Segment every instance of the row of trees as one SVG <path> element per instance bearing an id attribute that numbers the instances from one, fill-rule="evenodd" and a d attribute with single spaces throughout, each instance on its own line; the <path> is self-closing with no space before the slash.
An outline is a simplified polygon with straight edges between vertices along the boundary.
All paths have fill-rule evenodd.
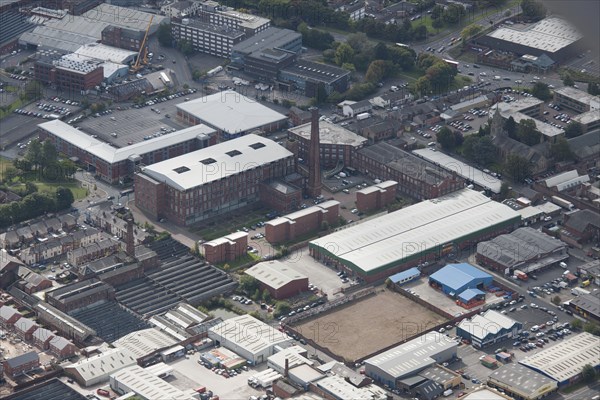
<path id="1" fill-rule="evenodd" d="M 504 124 L 504 128 L 507 133 L 509 137 L 519 141 L 529 146 L 533 146 L 541 142 L 542 135 L 537 129 L 534 119 L 526 119 L 522 120 L 517 124 L 511 115 Z"/>
<path id="2" fill-rule="evenodd" d="M 424 75 L 419 78 L 414 84 L 414 91 L 423 95 L 431 93 L 441 93 L 446 92 L 454 81 L 454 79 L 458 72 L 456 68 L 447 63 L 443 60 L 430 53 L 420 53 L 416 62 L 416 66 Z"/>
<path id="3" fill-rule="evenodd" d="M 430 14 L 432 21 L 432 27 L 436 29 L 442 28 L 445 24 L 450 25 L 455 25 L 459 23 L 466 13 L 465 9 L 462 5 L 454 4 L 449 4 L 446 6 L 440 4 L 436 4 L 432 9 Z"/>
<path id="4" fill-rule="evenodd" d="M 5 228 L 11 225 L 37 217 L 46 213 L 59 211 L 70 207 L 74 201 L 74 196 L 70 189 L 62 187 L 58 187 L 54 193 L 42 193 L 34 192 L 26 196 L 19 201 L 15 201 L 8 204 L 4 204 L 0 205 L 0 227 Z"/>

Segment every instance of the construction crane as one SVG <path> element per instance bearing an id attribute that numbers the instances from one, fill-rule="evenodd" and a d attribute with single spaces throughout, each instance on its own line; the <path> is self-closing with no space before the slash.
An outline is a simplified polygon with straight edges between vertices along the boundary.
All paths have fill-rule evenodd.
<path id="1" fill-rule="evenodd" d="M 151 17 L 142 42 L 139 50 L 137 58 L 135 64 L 130 67 L 130 73 L 137 73 L 142 67 L 141 61 L 143 58 L 143 64 L 147 64 L 147 52 L 146 45 L 148 34 L 153 20 L 154 14 Z M 145 53 L 142 58 L 142 52 Z"/>

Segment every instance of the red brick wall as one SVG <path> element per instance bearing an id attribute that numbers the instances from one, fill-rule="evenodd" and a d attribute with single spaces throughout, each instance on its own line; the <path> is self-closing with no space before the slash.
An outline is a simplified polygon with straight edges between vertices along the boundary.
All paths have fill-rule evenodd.
<path id="1" fill-rule="evenodd" d="M 156 183 L 148 179 L 142 174 L 136 174 L 134 178 L 135 186 L 135 203 L 137 207 L 151 214 L 156 219 L 160 219 L 161 215 L 162 215 L 161 210 L 165 210 L 165 183 Z"/>
<path id="2" fill-rule="evenodd" d="M 286 223 L 282 224 L 274 225 L 267 223 L 265 226 L 265 234 L 266 240 L 270 243 L 281 243 L 290 240 L 290 226 Z"/>

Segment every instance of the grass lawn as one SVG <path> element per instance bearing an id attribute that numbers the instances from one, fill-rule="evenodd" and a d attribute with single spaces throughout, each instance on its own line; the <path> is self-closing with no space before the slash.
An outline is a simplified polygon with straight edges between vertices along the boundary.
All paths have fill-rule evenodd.
<path id="1" fill-rule="evenodd" d="M 85 198 L 87 195 L 87 189 L 80 186 L 79 182 L 46 183 L 47 182 L 33 182 L 38 188 L 39 192 L 50 192 L 54 193 L 58 187 L 62 187 L 69 188 L 73 193 L 75 200 L 79 200 Z"/>
<path id="2" fill-rule="evenodd" d="M 23 103 L 19 97 L 17 97 L 14 102 L 10 104 L 10 105 L 7 111 L 0 110 L 0 119 L 4 118 L 9 115 L 16 109 L 22 107 Z"/>
<path id="3" fill-rule="evenodd" d="M 232 272 L 238 270 L 242 266 L 252 262 L 260 260 L 260 256 L 251 253 L 247 253 L 234 261 L 226 262 L 228 263 L 218 264 L 217 267 L 223 269 L 225 265 L 228 265 L 227 272 Z"/>

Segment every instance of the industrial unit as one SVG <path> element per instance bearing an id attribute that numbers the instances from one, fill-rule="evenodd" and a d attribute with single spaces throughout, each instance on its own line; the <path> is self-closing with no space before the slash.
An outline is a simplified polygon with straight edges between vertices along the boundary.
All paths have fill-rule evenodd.
<path id="1" fill-rule="evenodd" d="M 135 175 L 136 206 L 157 218 L 165 218 L 180 225 L 187 225 L 232 211 L 257 202 L 260 198 L 259 187 L 262 182 L 277 178 L 282 178 L 294 172 L 294 158 L 292 153 L 271 140 L 254 134 L 251 134 L 145 167 Z M 184 198 L 186 203 L 180 203 Z M 235 115 L 229 111 L 228 115 Z"/>
<path id="2" fill-rule="evenodd" d="M 507 234 L 501 235 L 489 241 L 478 243 L 476 257 L 478 264 L 499 272 L 512 274 L 517 269 L 526 273 L 532 272 L 555 265 L 569 257 L 565 243 L 533 228 L 524 227 Z"/>
<path id="3" fill-rule="evenodd" d="M 559 387 L 563 387 L 575 382 L 581 378 L 582 369 L 584 365 L 589 364 L 597 370 L 600 368 L 600 359 L 598 356 L 598 337 L 586 332 L 582 332 L 567 339 L 522 360 L 519 363 L 545 375 L 557 382 Z"/>
<path id="4" fill-rule="evenodd" d="M 499 342 L 508 338 L 512 338 L 517 337 L 519 333 L 523 330 L 523 324 L 508 317 L 495 310 L 488 310 L 481 315 L 476 315 L 469 319 L 463 319 L 457 327 L 457 335 L 463 338 L 471 341 L 474 347 L 481 348 Z"/>
<path id="5" fill-rule="evenodd" d="M 292 269 L 283 262 L 276 260 L 259 263 L 246 270 L 245 273 L 259 281 L 262 290 L 268 290 L 271 295 L 274 299 L 284 299 L 301 293 L 308 290 L 308 278 L 307 276 Z"/>
<path id="6" fill-rule="evenodd" d="M 245 358 L 250 363 L 256 365 L 266 361 L 268 357 L 276 353 L 278 346 L 285 346 L 291 344 L 292 340 L 287 335 L 249 315 L 243 315 L 228 319 L 210 328 L 207 335 L 218 345 L 224 346 L 239 355 Z"/>
<path id="7" fill-rule="evenodd" d="M 520 223 L 520 215 L 506 206 L 491 200 L 478 192 L 466 189 L 438 198 L 421 202 L 378 218 L 371 219 L 360 224 L 309 242 L 310 254 L 321 261 L 345 270 L 370 282 L 385 278 L 393 273 L 402 271 L 428 260 L 434 260 L 451 253 L 455 253 L 477 241 L 511 230 Z"/>
<path id="8" fill-rule="evenodd" d="M 493 372 L 488 379 L 488 384 L 492 387 L 503 389 L 506 393 L 525 400 L 536 400 L 547 396 L 558 389 L 557 382 L 520 364 L 511 363 L 505 365 Z"/>
<path id="9" fill-rule="evenodd" d="M 493 49 L 497 50 L 510 52 L 520 56 L 526 54 L 534 56 L 540 56 L 544 53 L 554 61 L 561 62 L 575 55 L 583 37 L 574 26 L 570 25 L 567 21 L 557 17 L 550 17 L 542 20 L 535 24 L 524 29 L 520 29 L 513 27 L 502 27 L 478 39 L 478 43 Z"/>
<path id="10" fill-rule="evenodd" d="M 223 141 L 243 136 L 254 131 L 260 131 L 268 133 L 287 127 L 287 117 L 259 103 L 232 90 L 227 90 L 218 93 L 181 103 L 176 106 L 178 118 L 188 125 L 204 124 L 215 129 Z"/>
<path id="11" fill-rule="evenodd" d="M 436 332 L 431 332 L 426 334 L 365 360 L 365 374 L 376 381 L 394 388 L 397 386 L 397 380 L 414 375 L 436 363 L 442 363 L 456 357 L 457 348 L 458 344 L 449 338 Z"/>
<path id="12" fill-rule="evenodd" d="M 110 387 L 117 393 L 122 395 L 131 392 L 145 399 L 161 399 L 165 398 L 176 400 L 191 400 L 197 398 L 197 393 L 192 389 L 182 391 L 149 371 L 139 366 L 135 365 L 130 367 L 124 368 L 110 375 Z"/>
<path id="13" fill-rule="evenodd" d="M 451 297 L 458 297 L 460 294 L 468 289 L 476 289 L 483 293 L 482 290 L 491 285 L 494 278 L 489 274 L 467 263 L 460 264 L 449 264 L 438 271 L 429 276 L 429 281 L 430 285 L 435 286 Z"/>

